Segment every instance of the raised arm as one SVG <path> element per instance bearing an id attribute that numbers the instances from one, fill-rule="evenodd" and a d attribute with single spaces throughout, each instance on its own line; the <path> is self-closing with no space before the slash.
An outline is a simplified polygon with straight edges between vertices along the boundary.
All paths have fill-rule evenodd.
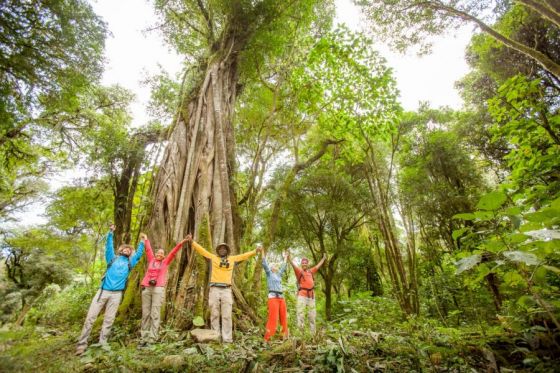
<path id="1" fill-rule="evenodd" d="M 140 235 L 141 240 L 144 241 L 146 253 L 147 258 L 148 262 L 152 262 L 154 260 L 154 256 L 150 241 L 148 239 L 146 234 L 142 233 Z"/>
<path id="2" fill-rule="evenodd" d="M 288 251 L 287 258 L 287 260 L 291 265 L 295 273 L 296 271 L 296 274 L 299 270 L 299 267 L 294 263 L 291 257 L 291 255 Z"/>
<path id="3" fill-rule="evenodd" d="M 281 277 L 286 270 L 287 268 L 287 263 L 285 262 L 283 262 L 278 272 L 278 275 Z"/>
<path id="4" fill-rule="evenodd" d="M 204 257 L 210 259 L 211 259 L 216 256 L 212 254 L 205 249 L 196 242 L 195 241 L 191 239 L 192 247 L 194 250 Z"/>
<path id="5" fill-rule="evenodd" d="M 271 273 L 271 272 L 265 257 L 263 255 L 262 261 L 262 265 L 265 272 L 268 277 Z"/>
<path id="6" fill-rule="evenodd" d="M 164 263 L 167 264 L 171 263 L 174 259 L 177 253 L 183 246 L 183 244 L 187 242 L 187 239 L 185 238 L 176 245 L 172 250 L 166 257 L 164 260 Z"/>
<path id="7" fill-rule="evenodd" d="M 258 249 L 241 254 L 232 256 L 231 255 L 230 259 L 235 262 L 240 262 L 250 258 L 251 257 L 255 255 L 258 251 Z"/>
<path id="8" fill-rule="evenodd" d="M 324 263 L 327 257 L 325 253 L 319 263 L 315 266 L 311 268 L 312 273 L 313 272 L 317 272 L 321 267 Z"/>
<path id="9" fill-rule="evenodd" d="M 113 233 L 115 229 L 115 225 L 111 223 L 109 233 L 108 233 L 106 238 L 105 255 L 106 261 L 108 265 L 111 261 L 112 261 L 115 256 L 114 251 L 113 237 Z"/>
<path id="10" fill-rule="evenodd" d="M 130 260 L 130 263 L 133 268 L 137 263 L 138 263 L 141 258 L 143 254 L 145 245 L 144 241 L 141 240 L 139 244 L 135 253 Z"/>

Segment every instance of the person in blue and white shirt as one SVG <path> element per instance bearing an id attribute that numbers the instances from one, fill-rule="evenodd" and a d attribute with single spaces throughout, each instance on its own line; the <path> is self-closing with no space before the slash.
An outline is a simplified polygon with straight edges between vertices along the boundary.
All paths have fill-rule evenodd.
<path id="1" fill-rule="evenodd" d="M 279 269 L 277 264 L 268 265 L 265 255 L 263 256 L 262 263 L 267 278 L 268 296 L 268 320 L 266 324 L 266 331 L 264 337 L 265 341 L 268 341 L 276 332 L 278 318 L 282 327 L 282 334 L 284 338 L 288 338 L 287 308 L 283 293 L 282 280 L 281 278 L 287 267 L 286 260 L 287 255 L 284 253 L 284 261 Z"/>

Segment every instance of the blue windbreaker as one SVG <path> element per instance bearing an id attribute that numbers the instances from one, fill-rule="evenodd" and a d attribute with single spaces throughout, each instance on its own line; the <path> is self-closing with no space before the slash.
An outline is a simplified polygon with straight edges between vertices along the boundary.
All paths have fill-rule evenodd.
<path id="1" fill-rule="evenodd" d="M 114 291 L 121 291 L 125 289 L 126 281 L 129 274 L 129 258 L 123 255 L 119 255 L 111 265 L 107 271 L 101 286 L 103 290 Z M 113 244 L 113 232 L 109 232 L 106 241 L 105 256 L 107 264 L 110 264 L 115 256 Z M 143 255 L 144 247 L 143 240 L 138 244 L 138 249 L 130 259 L 130 265 L 132 269 L 135 266 Z"/>

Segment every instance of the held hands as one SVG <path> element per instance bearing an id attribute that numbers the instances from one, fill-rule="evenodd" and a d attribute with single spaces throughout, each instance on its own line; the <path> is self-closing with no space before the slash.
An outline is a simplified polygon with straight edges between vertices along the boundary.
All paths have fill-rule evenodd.
<path id="1" fill-rule="evenodd" d="M 189 233 L 182 241 L 183 243 L 187 242 L 191 242 L 193 239 L 192 240 L 192 235 Z"/>
<path id="2" fill-rule="evenodd" d="M 144 233 L 140 233 L 140 238 L 142 241 L 146 241 L 148 238 L 146 234 Z"/>
<path id="3" fill-rule="evenodd" d="M 260 253 L 264 255 L 264 250 L 262 246 L 263 245 L 258 245 L 256 249 L 256 252 L 257 254 Z"/>

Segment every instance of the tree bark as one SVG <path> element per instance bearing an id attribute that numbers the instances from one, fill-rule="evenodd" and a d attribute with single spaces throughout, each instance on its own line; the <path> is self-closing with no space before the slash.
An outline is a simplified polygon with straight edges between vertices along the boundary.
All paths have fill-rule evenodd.
<path id="1" fill-rule="evenodd" d="M 244 41 L 232 32 L 224 37 L 221 47 L 209 59 L 201 85 L 185 99 L 169 138 L 165 153 L 154 182 L 152 211 L 147 226 L 152 241 L 164 247 L 171 247 L 188 233 L 192 233 L 195 240 L 199 239 L 204 219 L 208 219 L 210 233 L 209 252 L 219 243 L 226 242 L 232 250 L 231 254 L 238 253 L 239 231 L 235 224 L 236 206 L 235 195 L 231 181 L 234 170 L 235 145 L 233 139 L 232 117 L 236 95 L 238 76 L 237 68 L 239 51 L 244 47 Z M 170 268 L 167 295 L 168 301 L 164 317 L 177 327 L 189 327 L 197 307 L 204 300 L 206 281 L 201 281 L 207 271 L 196 263 L 194 250 L 185 247 L 178 255 L 174 265 Z M 238 289 L 234 288 L 237 305 L 243 307 L 246 303 Z M 243 314 L 253 315 L 249 310 Z"/>
<path id="2" fill-rule="evenodd" d="M 560 78 L 560 65 L 543 53 L 537 50 L 511 39 L 500 33 L 488 25 L 478 18 L 468 13 L 452 7 L 444 5 L 439 2 L 428 1 L 417 4 L 418 6 L 431 8 L 435 10 L 439 10 L 466 21 L 473 22 L 484 32 L 488 34 L 506 46 L 515 50 L 535 60 L 546 70 L 553 74 L 556 78 Z"/>
<path id="3" fill-rule="evenodd" d="M 530 8 L 538 13 L 543 17 L 555 24 L 558 27 L 560 27 L 560 5 L 556 5 L 556 9 L 553 1 L 547 2 L 546 0 L 542 1 L 536 0 L 518 0 L 518 2 Z"/>

